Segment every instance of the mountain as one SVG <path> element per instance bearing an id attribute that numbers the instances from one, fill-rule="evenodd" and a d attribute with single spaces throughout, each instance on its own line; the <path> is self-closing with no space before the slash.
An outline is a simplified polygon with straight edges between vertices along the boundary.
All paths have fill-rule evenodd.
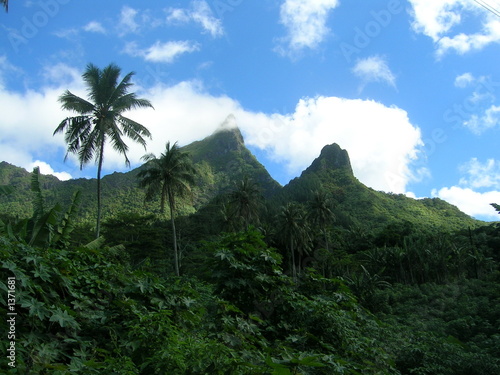
<path id="1" fill-rule="evenodd" d="M 462 212 L 456 207 L 438 198 L 413 199 L 401 194 L 392 194 L 374 190 L 366 186 L 357 180 L 353 173 L 348 153 L 335 143 L 324 147 L 319 155 L 306 170 L 302 172 L 301 176 L 290 181 L 275 198 L 277 202 L 275 206 L 291 200 L 306 203 L 311 197 L 314 190 L 323 190 L 328 193 L 333 203 L 337 223 L 345 227 L 355 226 L 367 231 L 379 230 L 395 223 L 410 223 L 415 226 L 445 230 L 455 230 L 478 226 L 484 223 L 474 219 Z"/>
<path id="2" fill-rule="evenodd" d="M 201 205 L 214 197 L 231 189 L 235 182 L 242 180 L 246 175 L 260 186 L 263 196 L 268 198 L 276 193 L 282 187 L 269 174 L 265 168 L 245 146 L 243 137 L 239 129 L 235 124 L 234 116 L 230 115 L 212 135 L 200 141 L 196 141 L 182 148 L 182 150 L 189 153 L 199 172 L 196 193 L 198 198 L 197 205 Z"/>
<path id="3" fill-rule="evenodd" d="M 235 122 L 234 116 L 230 115 L 216 130 L 212 135 L 180 148 L 190 155 L 198 172 L 192 197 L 179 201 L 179 213 L 183 215 L 195 212 L 220 195 L 230 190 L 236 182 L 247 176 L 260 186 L 262 194 L 269 202 L 271 216 L 283 204 L 290 201 L 306 203 L 315 190 L 325 190 L 333 203 L 338 225 L 347 228 L 354 226 L 370 231 L 384 228 L 395 223 L 410 223 L 414 225 L 454 230 L 477 226 L 483 223 L 464 214 L 457 208 L 438 198 L 416 200 L 400 194 L 389 194 L 371 189 L 359 182 L 353 174 L 348 152 L 336 144 L 326 145 L 319 155 L 301 175 L 282 187 L 271 177 L 265 168 L 246 147 L 241 133 Z M 138 187 L 137 175 L 145 165 L 126 173 L 115 172 L 102 178 L 104 218 L 126 213 L 148 214 L 159 211 L 159 201 L 144 203 L 144 191 Z M 60 203 L 67 208 L 75 191 L 82 190 L 81 217 L 83 221 L 93 222 L 96 209 L 96 179 L 80 179 L 61 181 L 52 176 L 42 176 L 41 181 L 44 194 L 48 205 Z M 8 196 L 0 196 L 0 215 L 18 217 L 31 216 L 30 172 L 3 162 L 0 165 L 0 185 L 12 185 L 16 190 Z"/>
<path id="4" fill-rule="evenodd" d="M 181 214 L 192 213 L 220 194 L 229 191 L 236 182 L 247 176 L 260 186 L 263 196 L 269 197 L 275 194 L 281 187 L 269 174 L 265 168 L 246 147 L 241 132 L 235 125 L 234 116 L 229 116 L 212 135 L 202 140 L 194 142 L 180 149 L 190 154 L 197 170 L 196 185 L 193 190 L 193 197 L 179 201 L 179 210 Z M 137 173 L 147 165 L 143 165 L 127 173 L 116 172 L 102 177 L 103 211 L 104 217 L 110 217 L 122 212 L 145 214 L 159 211 L 159 201 L 144 203 L 144 191 L 138 187 Z M 82 191 L 81 216 L 82 220 L 92 222 L 96 209 L 96 179 L 78 179 L 62 181 L 53 176 L 42 176 L 41 181 L 44 195 L 49 206 L 59 203 L 66 207 L 70 204 L 73 193 L 78 190 Z M 2 161 L 0 165 L 0 185 L 11 185 L 15 187 L 14 193 L 0 198 L 0 216 L 29 217 L 32 211 L 30 187 L 31 173 Z"/>

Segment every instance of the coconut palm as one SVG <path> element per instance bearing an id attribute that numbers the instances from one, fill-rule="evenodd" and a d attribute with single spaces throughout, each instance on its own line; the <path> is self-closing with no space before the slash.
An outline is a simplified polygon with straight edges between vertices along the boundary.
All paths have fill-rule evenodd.
<path id="1" fill-rule="evenodd" d="M 172 147 L 167 141 L 165 152 L 158 158 L 153 154 L 148 154 L 143 156 L 143 160 L 148 162 L 145 169 L 139 172 L 138 176 L 140 186 L 146 188 L 146 200 L 151 200 L 160 194 L 160 208 L 162 215 L 165 211 L 165 204 L 168 200 L 173 237 L 174 257 L 175 272 L 178 277 L 180 275 L 178 249 L 175 223 L 176 201 L 176 197 L 182 197 L 187 195 L 190 191 L 191 186 L 194 184 L 195 169 L 188 154 L 181 151 L 176 142 Z"/>
<path id="2" fill-rule="evenodd" d="M 287 203 L 281 210 L 277 217 L 278 231 L 287 245 L 289 251 L 291 256 L 292 272 L 293 280 L 296 281 L 297 275 L 295 255 L 297 250 L 301 253 L 307 245 L 309 237 L 305 214 L 302 206 L 293 202 L 291 203 Z"/>
<path id="3" fill-rule="evenodd" d="M 241 224 L 242 229 L 247 229 L 252 222 L 257 224 L 259 217 L 259 210 L 262 204 L 263 197 L 257 184 L 245 176 L 242 180 L 236 183 L 233 191 L 229 195 L 229 204 L 231 216 L 235 218 L 237 222 Z"/>
<path id="4" fill-rule="evenodd" d="M 67 117 L 59 125 L 53 133 L 65 132 L 65 140 L 68 145 L 67 153 L 65 159 L 72 153 L 78 155 L 81 169 L 94 158 L 97 164 L 97 214 L 96 237 L 99 237 L 101 216 L 101 173 L 103 161 L 105 144 L 109 140 L 115 150 L 124 155 L 126 165 L 130 167 L 130 162 L 127 156 L 128 147 L 122 139 L 124 135 L 146 147 L 145 137 L 151 138 L 151 134 L 146 127 L 122 115 L 126 111 L 137 108 L 153 106 L 148 100 L 137 98 L 135 93 L 130 93 L 128 89 L 132 86 L 131 79 L 134 73 L 129 73 L 119 82 L 121 69 L 112 63 L 102 70 L 90 63 L 82 76 L 88 90 L 89 101 L 81 98 L 67 90 L 58 98 L 63 110 L 75 111 L 78 115 L 74 117 Z"/>
<path id="5" fill-rule="evenodd" d="M 324 236 L 326 250 L 328 250 L 328 243 L 327 226 L 333 221 L 334 217 L 328 197 L 324 191 L 318 190 L 314 191 L 312 199 L 309 202 L 309 206 L 308 217 L 311 223 L 315 225 L 320 229 Z"/>

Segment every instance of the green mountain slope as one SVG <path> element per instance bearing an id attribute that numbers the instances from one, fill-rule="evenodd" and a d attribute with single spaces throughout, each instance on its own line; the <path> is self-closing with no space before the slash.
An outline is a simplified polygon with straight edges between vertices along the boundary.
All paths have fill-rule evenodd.
<path id="1" fill-rule="evenodd" d="M 234 182 L 242 180 L 246 175 L 260 186 L 264 197 L 269 197 L 278 192 L 281 187 L 269 174 L 265 168 L 246 147 L 240 129 L 231 125 L 234 120 L 231 114 L 212 135 L 200 141 L 193 142 L 181 149 L 189 153 L 199 172 L 197 189 L 195 189 L 198 205 L 206 202 L 217 195 L 225 192 L 233 187 Z"/>
<path id="2" fill-rule="evenodd" d="M 228 127 L 229 118 L 211 136 L 183 147 L 182 150 L 189 153 L 192 158 L 198 173 L 192 197 L 179 202 L 180 214 L 192 213 L 218 195 L 231 189 L 234 183 L 247 176 L 260 185 L 264 196 L 268 197 L 276 193 L 281 187 L 269 174 L 246 147 L 239 129 Z M 138 187 L 137 175 L 144 165 L 129 172 L 123 173 L 116 172 L 103 177 L 102 184 L 104 218 L 114 216 L 119 213 L 131 213 L 148 214 L 159 211 L 159 202 L 144 203 L 144 191 Z M 52 176 L 42 176 L 42 187 L 48 204 L 61 203 L 64 207 L 70 204 L 73 193 L 77 190 L 82 191 L 82 201 L 80 209 L 80 218 L 84 221 L 93 221 L 96 214 L 96 179 L 80 179 L 61 181 Z M 11 185 L 15 187 L 14 193 L 0 198 L 0 216 L 27 217 L 32 214 L 30 183 L 31 173 L 2 161 L 0 165 L 0 185 Z"/>
<path id="3" fill-rule="evenodd" d="M 324 147 L 320 155 L 301 175 L 290 182 L 275 199 L 280 203 L 292 200 L 300 202 L 305 202 L 311 198 L 312 191 L 322 189 L 328 192 L 334 204 L 334 208 L 338 223 L 347 227 L 354 225 L 360 226 L 369 231 L 383 228 L 390 224 L 407 221 L 417 226 L 445 230 L 453 230 L 479 226 L 484 223 L 470 217 L 462 212 L 456 207 L 438 198 L 416 200 L 401 194 L 390 194 L 374 190 L 365 186 L 354 177 L 347 151 L 343 150 L 335 143 Z"/>

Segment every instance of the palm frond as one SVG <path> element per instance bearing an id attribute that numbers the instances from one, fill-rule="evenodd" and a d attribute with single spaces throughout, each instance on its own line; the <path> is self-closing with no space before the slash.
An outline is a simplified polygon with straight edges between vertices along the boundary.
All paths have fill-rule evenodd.
<path id="1" fill-rule="evenodd" d="M 133 109 L 142 108 L 154 108 L 152 104 L 149 100 L 137 98 L 136 93 L 129 93 L 121 96 L 117 98 L 112 102 L 113 108 L 117 113 L 122 113 L 129 110 Z"/>
<path id="2" fill-rule="evenodd" d="M 0 1 L 4 7 L 7 13 L 8 11 L 8 0 L 0 0 Z"/>
<path id="3" fill-rule="evenodd" d="M 120 130 L 116 125 L 109 128 L 114 130 L 108 132 L 109 138 L 110 136 L 110 141 L 114 149 L 124 156 L 126 166 L 130 166 L 130 162 L 127 156 L 128 147 L 123 140 L 121 136 L 123 134 L 121 130 Z"/>
<path id="4" fill-rule="evenodd" d="M 72 93 L 67 89 L 59 98 L 58 100 L 61 104 L 62 109 L 67 110 L 73 111 L 82 115 L 87 115 L 92 113 L 95 109 L 94 105 L 88 101 Z"/>
<path id="5" fill-rule="evenodd" d="M 91 63 L 88 64 L 86 69 L 82 76 L 83 79 L 86 84 L 88 92 L 89 98 L 91 100 L 97 105 L 102 102 L 100 101 L 101 94 L 99 91 L 99 85 L 101 76 L 101 72 L 99 68 Z"/>
<path id="6" fill-rule="evenodd" d="M 112 105 L 115 110 L 119 107 L 118 103 L 125 97 L 132 96 L 132 97 L 136 95 L 132 93 L 128 93 L 128 87 L 132 86 L 131 79 L 135 72 L 130 72 L 122 79 L 118 85 L 115 84 L 114 89 L 110 94 L 109 101 L 110 105 Z"/>
<path id="7" fill-rule="evenodd" d="M 95 158 L 97 162 L 99 156 L 99 152 L 101 144 L 103 141 L 99 129 L 94 128 L 88 134 L 84 140 L 83 138 L 83 142 L 80 142 L 80 146 L 77 152 L 80 163 L 80 169 L 84 165 L 88 163 Z"/>

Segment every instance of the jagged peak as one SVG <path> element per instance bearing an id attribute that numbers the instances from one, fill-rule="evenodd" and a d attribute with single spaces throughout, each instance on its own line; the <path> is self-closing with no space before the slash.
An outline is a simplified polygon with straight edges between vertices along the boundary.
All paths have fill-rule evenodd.
<path id="1" fill-rule="evenodd" d="M 329 145 L 324 146 L 318 158 L 315 159 L 311 165 L 306 171 L 317 172 L 322 170 L 333 169 L 342 169 L 347 171 L 351 174 L 353 174 L 349 156 L 347 151 L 344 149 L 342 149 L 338 144 L 334 143 Z"/>
<path id="2" fill-rule="evenodd" d="M 217 138 L 221 135 L 231 135 L 232 140 L 236 142 L 237 144 L 244 145 L 244 140 L 241 132 L 237 124 L 235 116 L 231 114 L 226 117 L 226 118 L 216 129 L 209 138 Z"/>
<path id="3" fill-rule="evenodd" d="M 217 128 L 214 132 L 214 134 L 218 133 L 219 132 L 239 130 L 236 119 L 236 118 L 231 112 L 226 118 Z"/>

